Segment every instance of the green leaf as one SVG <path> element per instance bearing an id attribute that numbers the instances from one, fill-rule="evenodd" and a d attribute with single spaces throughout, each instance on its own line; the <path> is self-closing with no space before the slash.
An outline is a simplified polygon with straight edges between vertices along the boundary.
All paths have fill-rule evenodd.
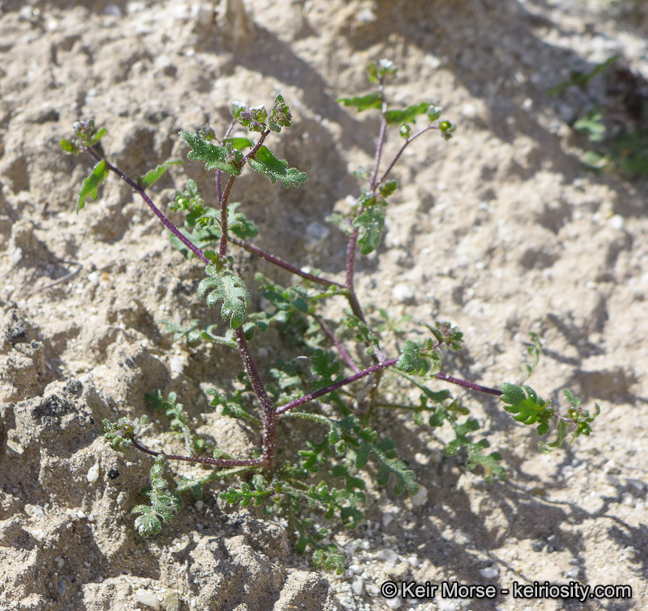
<path id="1" fill-rule="evenodd" d="M 219 169 L 235 176 L 241 175 L 242 159 L 242 155 L 233 149 L 238 155 L 234 154 L 224 147 L 214 145 L 204 140 L 194 133 L 186 131 L 179 131 L 181 137 L 190 145 L 193 150 L 188 155 L 188 159 L 205 162 L 206 170 Z"/>
<path id="2" fill-rule="evenodd" d="M 80 149 L 73 143 L 66 139 L 60 139 L 60 145 L 61 149 L 65 152 L 76 156 L 80 154 Z"/>
<path id="3" fill-rule="evenodd" d="M 243 150 L 247 148 L 252 148 L 255 146 L 255 142 L 252 139 L 244 137 L 231 137 L 223 139 L 223 142 L 227 144 L 231 144 L 232 147 L 237 150 Z"/>
<path id="4" fill-rule="evenodd" d="M 255 155 L 249 159 L 248 163 L 252 169 L 267 176 L 273 184 L 278 180 L 287 188 L 291 186 L 297 187 L 307 180 L 307 174 L 294 168 L 288 168 L 287 161 L 277 159 L 266 146 L 261 146 Z"/>
<path id="5" fill-rule="evenodd" d="M 252 221 L 248 220 L 245 214 L 237 211 L 237 210 L 240 205 L 239 201 L 228 205 L 228 227 L 231 232 L 241 239 L 252 238 L 257 236 L 259 232 L 258 228 Z"/>
<path id="6" fill-rule="evenodd" d="M 376 91 L 363 96 L 346 97 L 338 98 L 337 102 L 349 107 L 349 106 L 354 107 L 360 112 L 369 109 L 375 108 L 379 109 L 382 108 L 383 96 L 379 91 Z"/>
<path id="7" fill-rule="evenodd" d="M 430 369 L 430 362 L 422 350 L 420 345 L 414 341 L 406 340 L 401 347 L 401 354 L 396 366 L 397 369 L 404 372 L 421 376 L 425 375 Z"/>
<path id="8" fill-rule="evenodd" d="M 503 393 L 500 398 L 503 402 L 509 404 L 503 408 L 509 413 L 514 414 L 513 418 L 517 421 L 527 425 L 531 425 L 538 423 L 537 431 L 540 436 L 548 432 L 549 426 L 548 422 L 555 414 L 554 410 L 548 407 L 549 403 L 545 401 L 530 387 L 526 385 L 522 387 L 507 383 L 502 383 L 501 388 Z"/>
<path id="9" fill-rule="evenodd" d="M 356 463 L 356 468 L 360 469 L 366 464 L 369 453 L 379 462 L 379 470 L 377 476 L 377 481 L 380 486 L 386 486 L 390 475 L 394 476 L 396 480 L 394 488 L 394 494 L 399 495 L 403 493 L 406 487 L 413 496 L 418 490 L 414 472 L 401 460 L 397 458 L 394 449 L 394 443 L 386 437 L 376 444 L 377 433 L 365 427 L 358 435 L 360 442 L 360 446 L 357 452 Z"/>
<path id="10" fill-rule="evenodd" d="M 77 213 L 85 207 L 85 202 L 88 197 L 92 197 L 94 200 L 98 199 L 98 187 L 106 178 L 109 172 L 105 160 L 101 160 L 94 168 L 90 176 L 83 181 L 77 202 L 76 209 Z"/>
<path id="11" fill-rule="evenodd" d="M 173 160 L 157 166 L 155 169 L 151 170 L 144 175 L 139 177 L 137 181 L 140 186 L 144 189 L 148 188 L 161 178 L 166 171 L 168 167 L 175 165 L 182 164 L 182 160 Z"/>
<path id="12" fill-rule="evenodd" d="M 106 128 L 101 127 L 93 136 L 92 136 L 88 142 L 88 146 L 92 146 L 97 143 L 104 137 L 107 132 Z"/>
<path id="13" fill-rule="evenodd" d="M 573 128 L 578 131 L 582 131 L 586 133 L 590 142 L 601 142 L 605 137 L 607 129 L 605 124 L 603 121 L 603 113 L 598 109 L 591 111 L 584 117 L 578 120 L 574 123 Z"/>
<path id="14" fill-rule="evenodd" d="M 401 110 L 387 110 L 382 114 L 389 125 L 398 124 L 409 123 L 414 122 L 417 116 L 427 113 L 432 104 L 428 102 L 422 102 L 416 105 L 409 106 Z"/>
<path id="15" fill-rule="evenodd" d="M 387 198 L 395 192 L 398 187 L 398 183 L 393 180 L 387 182 L 380 187 L 380 192 L 383 198 Z"/>
<path id="16" fill-rule="evenodd" d="M 353 220 L 353 226 L 360 229 L 360 236 L 358 243 L 360 247 L 360 251 L 363 255 L 367 255 L 374 251 L 379 245 L 384 227 L 385 221 L 382 205 L 375 205 L 368 208 L 360 215 Z"/>
<path id="17" fill-rule="evenodd" d="M 470 419 L 462 424 L 452 423 L 456 438 L 447 444 L 445 452 L 448 456 L 455 456 L 460 448 L 466 448 L 468 455 L 468 461 L 467 466 L 469 470 L 474 470 L 478 464 L 483 466 L 485 474 L 484 477 L 486 483 L 491 484 L 495 476 L 502 481 L 506 478 L 506 471 L 499 463 L 502 459 L 502 455 L 498 452 L 493 452 L 488 455 L 483 455 L 483 450 L 491 446 L 485 438 L 478 442 L 473 442 L 467 437 L 467 433 L 472 432 L 478 429 L 479 425 L 475 419 Z"/>
<path id="18" fill-rule="evenodd" d="M 134 526 L 142 537 L 148 537 L 157 534 L 161 531 L 162 526 L 161 522 L 153 508 L 145 505 L 138 505 L 131 511 L 134 513 L 142 513 L 135 521 Z"/>
<path id="19" fill-rule="evenodd" d="M 224 301 L 221 311 L 222 317 L 229 323 L 232 329 L 239 328 L 244 322 L 250 297 L 242 279 L 229 270 L 218 270 L 216 266 L 210 264 L 206 269 L 206 273 L 210 276 L 201 282 L 198 289 L 198 294 L 200 299 L 208 293 L 207 300 L 207 305 L 211 307 L 220 300 Z"/>

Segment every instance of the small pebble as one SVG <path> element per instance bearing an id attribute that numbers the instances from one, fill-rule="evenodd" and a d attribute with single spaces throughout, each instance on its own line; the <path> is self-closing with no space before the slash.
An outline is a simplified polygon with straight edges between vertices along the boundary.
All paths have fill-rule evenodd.
<path id="1" fill-rule="evenodd" d="M 414 293 L 410 286 L 406 284 L 397 284 L 393 289 L 393 295 L 396 301 L 400 303 L 404 303 L 411 302 L 414 298 Z"/>
<path id="2" fill-rule="evenodd" d="M 150 607 L 158 611 L 159 611 L 160 607 L 160 602 L 159 598 L 152 593 L 146 590 L 142 589 L 138 589 L 135 594 L 135 600 L 139 603 Z"/>
<path id="3" fill-rule="evenodd" d="M 414 507 L 420 507 L 426 504 L 428 499 L 428 491 L 426 487 L 421 485 L 418 491 L 412 498 L 412 503 Z"/>
<path id="4" fill-rule="evenodd" d="M 492 566 L 480 570 L 480 574 L 486 579 L 493 579 L 497 577 L 499 573 L 499 572 L 496 567 Z"/>
<path id="5" fill-rule="evenodd" d="M 89 469 L 86 478 L 87 476 L 87 481 L 90 483 L 96 482 L 99 476 L 99 466 L 100 465 L 96 464 Z"/>

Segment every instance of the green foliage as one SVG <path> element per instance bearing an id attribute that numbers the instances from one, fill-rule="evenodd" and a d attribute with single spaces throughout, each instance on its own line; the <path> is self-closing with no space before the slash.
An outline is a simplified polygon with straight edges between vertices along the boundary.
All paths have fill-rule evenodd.
<path id="1" fill-rule="evenodd" d="M 252 169 L 267 176 L 273 185 L 278 180 L 287 188 L 291 186 L 298 187 L 307 180 L 307 176 L 305 172 L 301 172 L 295 168 L 288 168 L 287 161 L 277 159 L 266 146 L 261 146 L 254 156 L 249 158 L 249 164 Z"/>
<path id="2" fill-rule="evenodd" d="M 143 415 L 140 419 L 129 420 L 131 419 L 124 417 L 113 423 L 106 419 L 103 420 L 104 436 L 108 442 L 109 441 L 113 448 L 118 449 L 132 445 L 133 439 L 139 435 L 141 431 L 147 424 L 147 416 Z"/>
<path id="3" fill-rule="evenodd" d="M 232 123 L 221 141 L 210 126 L 179 133 L 192 149 L 187 157 L 216 172 L 217 193 L 203 197 L 192 179 L 176 193 L 168 208 L 183 219 L 182 228 L 165 221 L 176 249 L 206 264 L 205 277 L 197 286 L 197 295 L 211 307 L 220 302 L 223 322 L 202 324 L 197 318 L 184 325 L 160 321 L 173 340 L 185 342 L 185 350 L 195 350 L 200 342 L 214 344 L 215 350 L 228 349 L 227 358 L 243 357 L 244 370 L 233 380 L 223 380 L 222 386 L 206 390 L 211 407 L 234 419 L 263 443 L 240 458 L 196 436 L 176 394 L 158 390 L 145 396 L 152 410 L 164 410 L 171 431 L 184 445 L 185 456 L 152 452 L 138 440 L 147 419 L 104 421 L 105 438 L 118 450 L 128 446 L 156 456 L 147 493 L 151 504 L 134 507 L 135 527 L 143 537 L 155 534 L 180 510 L 180 492 L 200 499 L 206 487 L 227 478 L 219 497 L 229 504 L 257 508 L 291 526 L 298 551 L 310 553 L 315 566 L 343 573 L 344 557 L 328 537 L 335 529 L 356 527 L 364 520 L 363 505 L 377 487 L 390 487 L 396 495 L 419 491 L 414 472 L 382 429 L 379 415 L 382 408 L 399 409 L 412 416 L 417 426 L 439 429 L 447 424 L 455 435 L 444 444 L 446 455 L 465 455 L 467 468 L 481 471 L 487 483 L 506 478 L 500 452 L 488 450 L 488 439 L 472 439 L 480 426 L 467 405 L 438 385 L 440 380 L 501 397 L 505 409 L 518 422 L 535 426 L 541 436 L 555 423 L 556 440 L 540 445 L 542 451 L 554 451 L 567 439 L 589 434 L 599 408 L 591 415 L 569 391 L 563 392 L 569 407 L 563 414 L 529 387 L 503 383 L 500 391 L 440 373 L 449 368 L 443 356 L 463 348 L 464 334 L 449 322 L 421 320 L 416 328 L 409 313 L 392 319 L 386 310 L 373 308 L 367 318 L 355 292 L 353 262 L 358 249 L 365 256 L 379 248 L 385 224 L 384 208 L 399 186 L 388 174 L 409 143 L 431 129 L 448 141 L 456 129 L 431 102 L 411 100 L 404 108 L 391 108 L 384 84 L 397 73 L 392 61 L 382 60 L 369 67 L 369 79 L 378 90 L 363 96 L 339 98 L 341 103 L 358 111 L 376 110 L 381 120 L 381 139 L 389 128 L 402 136 L 400 149 L 384 171 L 377 154 L 374 168 L 356 170 L 361 192 L 348 212 L 328 217 L 349 237 L 345 282 L 333 280 L 319 270 L 301 269 L 261 250 L 251 242 L 259 233 L 251 206 L 249 219 L 240 203 L 229 201 L 234 181 L 248 168 L 287 188 L 301 186 L 308 176 L 274 156 L 264 141 L 292 124 L 292 112 L 281 95 L 276 95 L 271 108 L 232 103 Z M 91 121 L 75 123 L 75 139 L 60 141 L 66 154 L 90 153 L 99 163 L 82 185 L 77 207 L 81 209 L 111 170 L 135 189 L 158 216 L 163 214 L 144 192 L 176 161 L 165 162 L 133 182 L 92 148 L 107 133 Z M 257 273 L 254 295 L 261 307 L 256 310 L 230 251 L 242 245 L 245 249 L 292 274 L 295 281 L 286 285 Z M 213 465 L 214 470 L 194 478 L 179 477 L 175 492 L 163 476 L 165 459 Z M 272 348 L 257 365 L 253 339 L 273 326 L 282 337 L 269 335 Z M 530 375 L 543 352 L 539 337 L 532 333 L 527 349 L 526 377 Z M 350 310 L 329 321 L 330 313 L 341 310 L 321 308 L 323 303 L 342 297 Z M 285 443 L 283 419 L 302 421 L 293 431 L 293 440 L 303 433 L 302 443 Z M 249 131 L 249 136 L 229 135 L 236 123 Z M 428 123 L 414 133 L 411 125 L 421 119 Z M 418 401 L 409 401 L 411 387 L 418 391 Z M 383 391 L 388 379 L 390 395 L 398 395 L 395 401 Z M 229 174 L 223 191 L 220 172 Z M 318 520 L 327 520 L 332 529 L 323 527 Z M 395 346 L 400 345 L 400 357 L 394 358 Z M 593 118 L 587 129 L 597 129 Z"/>
<path id="4" fill-rule="evenodd" d="M 234 176 L 240 176 L 243 163 L 243 155 L 231 145 L 228 147 L 214 145 L 198 135 L 194 133 L 186 131 L 180 131 L 180 136 L 190 145 L 193 150 L 188 154 L 188 159 L 203 162 L 207 170 L 217 169 L 228 173 Z"/>
<path id="5" fill-rule="evenodd" d="M 150 486 L 142 491 L 149 496 L 151 505 L 139 505 L 133 508 L 132 513 L 140 514 L 135 521 L 135 527 L 143 538 L 158 534 L 161 530 L 163 521 L 169 523 L 182 506 L 182 502 L 177 493 L 168 491 L 168 483 L 163 476 L 165 460 L 164 456 L 158 456 L 150 472 Z"/>
<path id="6" fill-rule="evenodd" d="M 155 169 L 151 170 L 142 176 L 138 180 L 138 184 L 144 189 L 145 189 L 151 186 L 161 178 L 170 166 L 175 165 L 182 164 L 182 160 L 173 160 L 157 166 Z"/>
<path id="7" fill-rule="evenodd" d="M 176 402 L 177 396 L 174 392 L 169 393 L 167 401 L 164 399 L 161 391 L 157 390 L 153 393 L 144 395 L 146 400 L 153 409 L 163 409 L 166 416 L 170 418 L 170 426 L 172 430 L 177 432 L 182 438 L 184 442 L 185 450 L 188 454 L 192 454 L 203 449 L 205 444 L 203 440 L 193 436 L 187 424 L 186 416 L 182 409 L 182 405 Z"/>
<path id="8" fill-rule="evenodd" d="M 501 389 L 503 393 L 501 396 L 502 401 L 508 405 L 503 408 L 509 413 L 514 414 L 513 418 L 517 421 L 527 425 L 531 425 L 538 424 L 537 431 L 539 435 L 543 435 L 547 433 L 549 429 L 549 421 L 556 414 L 554 410 L 548 407 L 549 403 L 538 396 L 536 392 L 530 387 L 525 385 L 521 387 L 513 384 L 503 383 Z"/>
<path id="9" fill-rule="evenodd" d="M 456 454 L 460 448 L 466 448 L 468 455 L 467 469 L 474 470 L 478 465 L 482 466 L 485 474 L 484 479 L 490 485 L 493 481 L 494 477 L 504 480 L 506 476 L 505 468 L 498 464 L 502 459 L 502 455 L 498 452 L 493 452 L 487 455 L 483 455 L 483 450 L 490 447 L 489 443 L 485 438 L 476 443 L 471 441 L 465 434 L 478 430 L 479 426 L 478 422 L 473 419 L 468 419 L 465 423 L 461 424 L 453 423 L 453 427 L 456 437 L 446 447 L 446 455 L 451 456 Z"/>
<path id="10" fill-rule="evenodd" d="M 432 375 L 439 373 L 441 366 L 441 357 L 439 353 L 435 348 L 432 340 L 429 338 L 420 342 L 408 340 L 403 343 L 401 347 L 401 354 L 396 366 L 398 370 L 407 373 L 423 376 L 429 373 Z"/>
<path id="11" fill-rule="evenodd" d="M 76 209 L 77 213 L 85 207 L 85 203 L 88 197 L 92 197 L 94 199 L 98 199 L 98 188 L 103 181 L 107 178 L 109 172 L 105 160 L 101 160 L 94 168 L 90 176 L 86 178 L 83 182 L 77 201 Z"/>
<path id="12" fill-rule="evenodd" d="M 358 242 L 362 254 L 367 255 L 374 251 L 378 246 L 380 242 L 384 228 L 385 220 L 382 205 L 375 205 L 368 208 L 360 215 L 355 218 L 353 222 L 353 227 L 360 229 L 360 235 Z"/>
<path id="13" fill-rule="evenodd" d="M 648 119 L 648 102 L 642 92 L 645 88 L 645 81 L 641 75 L 636 75 L 629 71 L 621 71 L 624 84 L 625 95 L 620 99 L 604 100 L 591 99 L 592 108 L 583 116 L 574 122 L 573 129 L 585 134 L 594 147 L 584 152 L 581 159 L 584 164 L 592 169 L 616 172 L 631 178 L 648 176 L 648 130 L 645 126 Z M 584 72 L 573 72 L 570 79 L 549 90 L 550 95 L 557 95 L 573 86 L 577 87 L 587 94 L 592 80 L 597 77 L 615 69 L 614 65 L 619 56 L 614 56 L 596 65 L 591 70 Z"/>
<path id="14" fill-rule="evenodd" d="M 383 97 L 380 92 L 373 92 L 363 96 L 345 97 L 338 98 L 337 102 L 349 107 L 354 107 L 359 112 L 370 109 L 379 109 L 382 107 Z"/>
<path id="15" fill-rule="evenodd" d="M 219 301 L 223 301 L 221 312 L 223 319 L 227 321 L 232 329 L 237 329 L 242 325 L 246 315 L 250 297 L 243 281 L 230 270 L 211 263 L 205 270 L 208 277 L 201 282 L 198 288 L 198 295 L 201 300 L 207 294 L 207 305 L 211 307 Z"/>
<path id="16" fill-rule="evenodd" d="M 426 102 L 421 102 L 421 103 L 407 107 L 401 110 L 389 110 L 383 113 L 383 115 L 389 125 L 393 125 L 414 122 L 417 117 L 423 114 L 427 114 L 429 109 L 433 104 Z"/>

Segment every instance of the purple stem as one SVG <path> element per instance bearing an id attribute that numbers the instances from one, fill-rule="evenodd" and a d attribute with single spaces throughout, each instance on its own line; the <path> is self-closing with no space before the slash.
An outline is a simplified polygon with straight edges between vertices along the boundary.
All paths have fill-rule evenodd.
<path id="1" fill-rule="evenodd" d="M 103 161 L 108 169 L 113 172 L 123 180 L 137 192 L 144 200 L 150 208 L 160 219 L 167 229 L 173 233 L 177 238 L 204 262 L 209 264 L 209 260 L 206 258 L 201 249 L 196 246 L 185 236 L 175 226 L 158 208 L 139 185 L 119 169 L 111 164 L 92 149 L 86 146 L 85 150 L 97 161 Z"/>
<path id="2" fill-rule="evenodd" d="M 164 455 L 166 459 L 180 461 L 205 464 L 213 466 L 224 467 L 247 466 L 261 465 L 266 463 L 265 458 L 249 459 L 218 459 L 196 456 L 191 456 L 171 455 L 151 450 L 142 445 L 132 436 L 130 440 L 135 448 L 149 455 L 154 456 Z"/>
<path id="3" fill-rule="evenodd" d="M 381 184 L 382 184 L 393 168 L 400 158 L 404 151 L 407 147 L 412 142 L 423 134 L 432 129 L 438 129 L 438 127 L 431 125 L 429 125 L 407 139 L 390 164 L 378 182 L 374 184 L 374 189 Z"/>
<path id="4" fill-rule="evenodd" d="M 277 417 L 276 416 L 277 410 L 271 399 L 269 398 L 248 344 L 242 326 L 236 330 L 236 338 L 240 355 L 256 396 L 259 402 L 261 415 L 263 426 L 262 457 L 267 465 L 271 464 L 273 459 L 276 442 Z"/>
<path id="5" fill-rule="evenodd" d="M 315 319 L 322 328 L 324 332 L 329 338 L 335 346 L 342 357 L 347 364 L 355 373 L 359 373 L 361 370 L 353 360 L 342 344 L 319 316 L 313 315 Z"/>
<path id="6" fill-rule="evenodd" d="M 435 376 L 438 379 L 445 381 L 476 391 L 497 396 L 500 396 L 504 393 L 500 390 L 496 389 L 479 385 L 468 381 L 449 376 L 445 374 L 440 373 Z"/>
<path id="7" fill-rule="evenodd" d="M 346 288 L 343 284 L 304 272 L 295 266 L 275 256 L 270 254 L 247 242 L 230 235 L 230 241 L 250 252 L 265 259 L 271 263 L 292 273 L 300 276 L 313 282 L 328 286 L 337 286 L 341 288 Z"/>
<path id="8" fill-rule="evenodd" d="M 380 363 L 331 385 L 316 391 L 308 394 L 285 405 L 276 410 L 276 414 L 280 415 L 294 408 L 330 393 L 340 388 L 393 365 L 400 359 L 394 358 Z"/>

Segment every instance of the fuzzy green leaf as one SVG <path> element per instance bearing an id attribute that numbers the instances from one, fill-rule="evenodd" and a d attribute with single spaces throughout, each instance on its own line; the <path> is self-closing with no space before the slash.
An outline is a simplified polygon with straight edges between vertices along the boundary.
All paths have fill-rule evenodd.
<path id="1" fill-rule="evenodd" d="M 133 513 L 142 513 L 135 521 L 134 526 L 142 537 L 148 537 L 157 534 L 161 531 L 162 526 L 161 522 L 153 508 L 149 506 L 139 505 L 132 510 Z"/>
<path id="2" fill-rule="evenodd" d="M 354 219 L 353 226 L 360 229 L 360 236 L 358 243 L 360 247 L 360 251 L 363 255 L 367 255 L 374 251 L 379 245 L 384 227 L 385 221 L 382 205 L 375 205 L 368 208 L 360 215 Z"/>
<path id="3" fill-rule="evenodd" d="M 211 307 L 219 301 L 223 301 L 221 312 L 222 317 L 229 323 L 232 329 L 239 328 L 244 322 L 250 297 L 243 280 L 228 269 L 219 270 L 213 265 L 209 265 L 205 271 L 210 277 L 203 280 L 199 285 L 198 294 L 201 299 L 208 293 L 207 300 L 207 305 Z"/>
<path id="4" fill-rule="evenodd" d="M 465 448 L 468 453 L 468 459 L 467 466 L 469 470 L 474 470 L 478 464 L 484 468 L 484 478 L 487 484 L 491 484 L 495 476 L 502 481 L 506 478 L 506 471 L 499 463 L 503 457 L 499 452 L 493 452 L 487 455 L 483 455 L 483 450 L 490 446 L 489 442 L 483 439 L 478 442 L 473 442 L 467 437 L 467 433 L 473 432 L 479 428 L 478 422 L 472 418 L 461 424 L 452 423 L 456 438 L 447 444 L 445 452 L 447 456 L 454 456 L 460 448 Z"/>
<path id="5" fill-rule="evenodd" d="M 249 159 L 248 163 L 252 169 L 267 176 L 273 184 L 278 180 L 287 188 L 291 186 L 297 187 L 307 180 L 307 174 L 294 168 L 288 168 L 287 161 L 277 159 L 269 149 L 265 146 L 261 146 L 254 156 Z"/>
<path id="6" fill-rule="evenodd" d="M 204 162 L 207 170 L 219 169 L 228 173 L 234 176 L 239 176 L 241 173 L 242 157 L 240 153 L 234 154 L 224 147 L 214 145 L 204 140 L 194 133 L 186 131 L 179 131 L 181 137 L 190 145 L 193 150 L 188 154 L 188 159 Z M 231 151 L 235 151 L 234 147 Z"/>
<path id="7" fill-rule="evenodd" d="M 241 239 L 252 238 L 257 236 L 259 232 L 258 227 L 253 222 L 248 219 L 244 213 L 236 211 L 240 204 L 240 202 L 229 204 L 228 209 L 228 227 L 231 232 Z"/>
<path id="8" fill-rule="evenodd" d="M 539 435 L 545 434 L 549 428 L 548 422 L 554 415 L 554 410 L 548 407 L 549 403 L 543 400 L 533 389 L 526 385 L 522 387 L 507 383 L 502 383 L 501 388 L 503 393 L 500 398 L 505 403 L 509 405 L 503 408 L 509 413 L 514 414 L 513 418 L 517 421 L 527 425 L 531 425 L 538 423 L 537 431 Z"/>
<path id="9" fill-rule="evenodd" d="M 414 122 L 417 116 L 427 113 L 428 109 L 432 104 L 427 102 L 423 102 L 416 105 L 413 105 L 401 110 L 387 110 L 382 114 L 389 125 L 397 124 L 408 123 Z"/>
<path id="10" fill-rule="evenodd" d="M 84 208 L 86 199 L 91 196 L 95 201 L 98 197 L 98 188 L 108 175 L 109 171 L 106 165 L 105 160 L 101 160 L 94 168 L 90 176 L 83 181 L 77 202 L 76 209 L 77 213 Z"/>
<path id="11" fill-rule="evenodd" d="M 60 146 L 63 151 L 69 154 L 75 155 L 79 155 L 81 151 L 75 144 L 68 140 L 64 138 L 60 140 Z"/>
<path id="12" fill-rule="evenodd" d="M 231 137 L 229 138 L 224 138 L 223 141 L 226 144 L 230 144 L 234 149 L 239 150 L 243 150 L 247 148 L 254 148 L 255 143 L 252 139 L 245 137 Z"/>
<path id="13" fill-rule="evenodd" d="M 379 109 L 382 107 L 383 97 L 380 92 L 376 91 L 362 96 L 346 97 L 338 98 L 337 102 L 349 107 L 349 106 L 354 107 L 360 112 L 369 109 L 375 108 Z"/>
<path id="14" fill-rule="evenodd" d="M 151 170 L 144 175 L 139 177 L 137 183 L 144 189 L 148 188 L 161 178 L 169 167 L 173 165 L 177 165 L 183 162 L 180 160 L 173 160 L 157 166 L 155 169 Z"/>
<path id="15" fill-rule="evenodd" d="M 360 446 L 358 450 L 356 461 L 356 467 L 361 469 L 370 453 L 379 462 L 379 470 L 377 476 L 377 483 L 382 486 L 387 484 L 390 475 L 394 476 L 396 480 L 394 488 L 394 494 L 399 495 L 403 493 L 406 487 L 412 495 L 419 491 L 414 472 L 401 460 L 397 458 L 394 449 L 394 443 L 387 437 L 376 444 L 376 433 L 367 428 L 359 432 Z"/>
<path id="16" fill-rule="evenodd" d="M 406 340 L 401 347 L 401 355 L 396 365 L 397 369 L 404 372 L 421 376 L 425 375 L 430 369 L 430 361 L 423 353 L 419 344 L 413 341 Z"/>

